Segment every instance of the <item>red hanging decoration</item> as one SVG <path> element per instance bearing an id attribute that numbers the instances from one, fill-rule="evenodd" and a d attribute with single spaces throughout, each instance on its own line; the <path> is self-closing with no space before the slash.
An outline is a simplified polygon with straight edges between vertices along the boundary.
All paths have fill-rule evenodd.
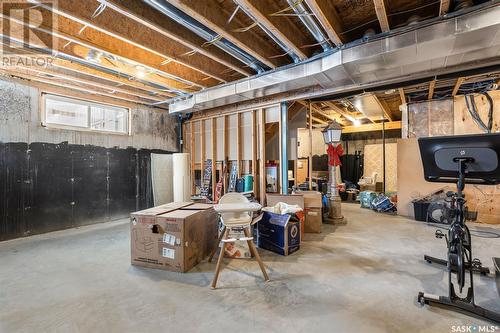
<path id="1" fill-rule="evenodd" d="M 339 144 L 335 147 L 333 144 L 329 144 L 327 150 L 327 152 L 329 160 L 328 162 L 329 166 L 340 166 L 342 165 L 340 159 L 340 158 L 344 153 L 343 149 L 341 144 Z"/>

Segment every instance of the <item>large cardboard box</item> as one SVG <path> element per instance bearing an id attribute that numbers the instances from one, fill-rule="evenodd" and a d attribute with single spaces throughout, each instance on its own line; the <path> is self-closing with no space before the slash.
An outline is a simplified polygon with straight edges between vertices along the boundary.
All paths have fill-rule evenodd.
<path id="1" fill-rule="evenodd" d="M 205 217 L 208 223 L 206 231 L 207 232 L 206 237 L 206 251 L 204 255 L 206 256 L 210 254 L 214 247 L 218 246 L 217 242 L 218 238 L 218 216 L 217 212 L 213 209 L 214 205 L 213 204 L 199 203 L 194 203 L 194 204 L 180 208 L 182 210 L 195 210 L 204 211 Z"/>
<path id="2" fill-rule="evenodd" d="M 262 219 L 258 224 L 258 247 L 265 249 L 284 255 L 288 255 L 300 249 L 301 234 L 300 233 L 300 221 L 290 221 L 291 215 L 287 214 L 280 215 L 268 212 L 264 212 Z"/>
<path id="3" fill-rule="evenodd" d="M 131 261 L 132 265 L 182 272 L 188 271 L 206 257 L 217 241 L 216 225 L 217 221 L 216 214 L 212 208 L 201 210 L 192 210 L 184 209 L 193 203 L 172 203 L 131 214 Z"/>
<path id="4" fill-rule="evenodd" d="M 304 197 L 304 201 L 305 223 L 304 228 L 306 233 L 322 233 L 322 193 L 315 191 L 300 191 L 299 193 Z"/>

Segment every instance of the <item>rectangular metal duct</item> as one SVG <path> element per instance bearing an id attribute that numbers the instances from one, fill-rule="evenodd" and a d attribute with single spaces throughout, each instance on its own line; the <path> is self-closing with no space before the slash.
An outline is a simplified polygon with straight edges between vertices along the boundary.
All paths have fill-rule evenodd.
<path id="1" fill-rule="evenodd" d="M 412 79 L 427 77 L 488 65 L 500 64 L 500 6 L 496 1 L 494 4 L 474 10 L 460 16 L 440 19 L 422 26 L 408 30 L 397 31 L 394 35 L 342 49 L 326 55 L 238 81 L 207 89 L 184 98 L 170 100 L 169 109 L 171 113 L 180 112 L 193 112 L 304 88 L 315 88 L 312 97 L 406 81 Z"/>
<path id="2" fill-rule="evenodd" d="M 362 113 L 367 117 L 373 120 L 378 119 L 384 119 L 384 110 L 377 97 L 374 94 L 370 93 L 368 94 L 364 94 L 353 97 L 353 104 L 356 109 Z"/>

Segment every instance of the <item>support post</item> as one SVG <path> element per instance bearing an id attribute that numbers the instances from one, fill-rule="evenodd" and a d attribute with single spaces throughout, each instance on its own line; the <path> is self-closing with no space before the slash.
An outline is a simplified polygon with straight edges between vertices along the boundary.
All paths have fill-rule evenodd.
<path id="1" fill-rule="evenodd" d="M 195 153 L 196 155 L 195 146 L 195 130 L 194 123 L 192 120 L 190 123 L 190 155 L 191 175 L 191 188 L 192 186 L 191 194 L 194 195 L 195 193 Z"/>
<path id="2" fill-rule="evenodd" d="M 308 131 L 309 133 L 309 144 L 308 165 L 308 170 L 309 186 L 309 190 L 312 190 L 312 170 L 313 142 L 313 134 L 312 129 L 313 131 L 312 122 L 312 104 L 310 101 L 308 105 L 309 107 L 308 111 L 309 115 Z M 317 190 L 321 191 L 321 188 Z"/>
<path id="3" fill-rule="evenodd" d="M 241 176 L 241 115 L 242 114 L 238 113 L 236 114 L 237 120 L 237 126 L 236 130 L 237 136 L 237 162 L 236 160 L 237 166 L 237 177 L 240 178 Z"/>
<path id="4" fill-rule="evenodd" d="M 252 142 L 252 159 L 251 172 L 253 180 L 252 188 L 254 193 L 255 198 L 258 194 L 258 190 L 256 185 L 257 169 L 257 110 L 253 110 L 252 113 L 252 122 L 251 126 Z"/>
<path id="5" fill-rule="evenodd" d="M 230 169 L 229 171 L 228 154 L 229 148 L 228 144 L 229 126 L 229 120 L 227 115 L 223 116 L 223 167 L 225 163 L 226 171 L 229 175 Z M 227 192 L 228 181 L 228 177 L 224 177 L 223 182 L 223 193 L 226 194 Z"/>
<path id="6" fill-rule="evenodd" d="M 287 102 L 281 102 L 280 105 L 280 160 L 280 172 L 281 194 L 288 194 L 288 139 L 288 106 Z"/>
<path id="7" fill-rule="evenodd" d="M 265 109 L 261 108 L 259 111 L 259 163 L 259 196 L 261 205 L 265 206 L 266 194 L 266 172 L 265 165 L 266 161 L 265 150 Z"/>
<path id="8" fill-rule="evenodd" d="M 212 163 L 211 161 L 212 169 L 212 200 L 214 200 L 215 196 L 215 189 L 217 181 L 216 180 L 216 168 L 217 164 L 216 163 L 217 153 L 216 134 L 217 136 L 216 129 L 216 118 L 211 118 L 211 155 Z"/>

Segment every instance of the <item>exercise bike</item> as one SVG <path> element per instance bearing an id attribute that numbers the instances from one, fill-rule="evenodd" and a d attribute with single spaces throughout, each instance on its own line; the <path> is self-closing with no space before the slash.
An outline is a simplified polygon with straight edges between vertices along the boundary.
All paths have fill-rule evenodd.
<path id="1" fill-rule="evenodd" d="M 457 182 L 457 192 L 450 194 L 453 221 L 448 230 L 447 235 L 440 233 L 435 234 L 439 238 L 445 237 L 448 250 L 447 262 L 449 291 L 447 296 L 440 296 L 419 292 L 416 300 L 421 304 L 437 304 L 455 310 L 462 311 L 500 324 L 500 314 L 481 307 L 475 304 L 474 299 L 473 272 L 476 265 L 472 256 L 470 231 L 465 223 L 465 217 L 467 213 L 463 192 L 466 183 L 485 184 L 495 185 L 500 183 L 500 169 L 498 156 L 500 152 L 500 134 L 485 134 L 483 135 L 474 135 L 447 137 L 419 138 L 419 146 L 424 168 L 424 176 L 427 181 L 436 182 Z M 469 283 L 467 287 L 465 297 L 460 296 L 466 286 L 466 276 L 469 271 Z"/>

